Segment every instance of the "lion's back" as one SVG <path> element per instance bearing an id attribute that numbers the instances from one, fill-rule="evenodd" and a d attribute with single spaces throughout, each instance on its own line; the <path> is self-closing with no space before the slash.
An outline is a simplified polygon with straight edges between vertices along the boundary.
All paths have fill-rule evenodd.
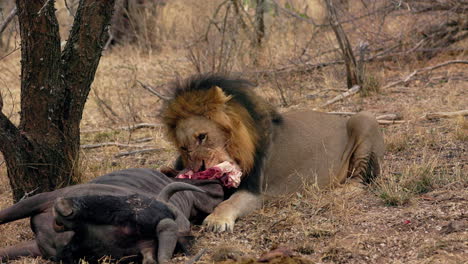
<path id="1" fill-rule="evenodd" d="M 340 169 L 342 155 L 348 142 L 348 137 L 346 128 L 347 118 L 309 110 L 310 111 L 296 111 L 284 113 L 282 122 L 274 128 L 274 136 L 269 156 L 265 165 L 265 178 L 264 185 L 266 193 L 274 195 L 282 194 L 297 190 L 304 182 L 304 180 L 323 186 L 328 186 L 331 182 L 332 176 Z"/>

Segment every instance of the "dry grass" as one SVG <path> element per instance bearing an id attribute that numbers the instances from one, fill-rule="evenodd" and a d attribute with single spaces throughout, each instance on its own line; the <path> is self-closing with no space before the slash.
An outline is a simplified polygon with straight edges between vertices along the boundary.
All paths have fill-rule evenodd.
<path id="1" fill-rule="evenodd" d="M 283 263 L 460 263 L 468 259 L 468 235 L 466 221 L 468 194 L 468 122 L 466 118 L 429 121 L 421 118 L 426 112 L 463 110 L 468 105 L 467 80 L 439 79 L 431 77 L 466 76 L 466 67 L 455 65 L 440 69 L 406 85 L 378 90 L 385 84 L 404 77 L 416 69 L 451 59 L 466 59 L 466 53 L 439 56 L 428 61 L 420 60 L 414 55 L 366 65 L 367 84 L 371 91 L 366 97 L 354 96 L 330 106 L 322 111 L 369 111 L 376 114 L 401 113 L 407 123 L 381 127 L 385 137 L 387 147 L 382 177 L 362 192 L 341 193 L 318 190 L 311 186 L 303 192 L 264 203 L 264 208 L 238 221 L 235 234 L 212 234 L 195 225 L 194 232 L 196 239 L 194 251 L 206 248 L 207 252 L 198 263 L 211 263 L 222 260 L 226 263 L 251 263 L 263 253 L 282 245 L 291 249 L 300 259 L 282 259 Z M 219 63 L 219 59 L 229 59 L 227 69 L 235 71 L 261 71 L 283 66 L 332 60 L 340 58 L 335 52 L 326 52 L 337 47 L 332 34 L 285 16 L 268 16 L 267 23 L 270 27 L 264 46 L 260 51 L 252 51 L 242 30 L 234 27 L 229 29 L 230 38 L 224 40 L 224 47 L 231 48 L 230 58 L 220 56 L 221 38 L 213 31 L 209 41 L 192 46 L 192 51 L 201 54 L 196 61 L 190 60 L 190 46 L 206 29 L 208 19 L 221 1 L 178 1 L 170 1 L 153 22 L 143 17 L 150 26 L 158 22 L 157 35 L 146 34 L 141 43 L 127 46 L 116 46 L 104 53 L 86 107 L 81 125 L 82 132 L 82 144 L 113 142 L 132 144 L 140 139 L 151 137 L 151 141 L 140 144 L 161 150 L 152 153 L 116 158 L 115 154 L 135 148 L 107 147 L 82 151 L 80 169 L 85 181 L 114 170 L 132 167 L 158 168 L 175 158 L 175 150 L 166 140 L 162 129 L 141 129 L 132 132 L 114 129 L 140 122 L 158 123 L 159 100 L 137 85 L 137 80 L 154 85 L 164 84 L 179 76 L 185 77 L 197 71 L 196 64 L 209 68 Z M 248 75 L 259 84 L 256 91 L 283 111 L 314 108 L 344 91 L 346 77 L 342 66 L 332 66 L 320 70 L 303 73 Z M 20 55 L 18 50 L 0 61 L 0 88 L 4 101 L 4 111 L 15 123 L 19 122 Z M 363 30 L 349 34 L 353 44 L 362 39 L 383 38 L 400 34 L 409 37 L 414 23 L 407 17 L 401 16 L 396 19 L 387 19 L 379 36 Z M 24 221 L 0 226 L 0 246 L 8 246 L 32 237 L 28 222 Z M 11 205 L 10 190 L 4 163 L 0 168 L 0 209 Z M 49 263 L 43 260 L 27 258 L 13 263 Z M 178 255 L 172 263 L 183 263 L 189 258 Z M 369 19 L 358 24 L 368 28 L 375 24 Z M 158 49 L 149 48 L 148 42 L 157 42 Z M 320 14 L 307 13 L 306 16 L 320 18 Z M 467 41 L 457 45 L 468 47 Z M 296 9 L 306 8 L 298 4 Z"/>

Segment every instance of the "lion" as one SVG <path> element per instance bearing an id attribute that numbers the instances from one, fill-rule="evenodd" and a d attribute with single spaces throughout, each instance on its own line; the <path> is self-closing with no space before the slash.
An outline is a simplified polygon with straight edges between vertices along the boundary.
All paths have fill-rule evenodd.
<path id="1" fill-rule="evenodd" d="M 321 187 L 330 187 L 342 184 L 350 180 L 365 184 L 370 182 L 381 173 L 379 163 L 383 157 L 384 142 L 376 120 L 370 113 L 362 112 L 349 118 L 308 110 L 280 113 L 263 98 L 255 94 L 252 83 L 248 81 L 214 74 L 194 76 L 185 80 L 175 82 L 173 95 L 162 108 L 161 116 L 166 127 L 169 140 L 176 146 L 179 156 L 174 165 L 175 171 L 185 170 L 202 171 L 224 161 L 234 162 L 243 171 L 240 186 L 203 221 L 208 229 L 218 232 L 233 231 L 235 220 L 259 208 L 265 197 L 277 196 L 299 191 L 306 181 Z"/>

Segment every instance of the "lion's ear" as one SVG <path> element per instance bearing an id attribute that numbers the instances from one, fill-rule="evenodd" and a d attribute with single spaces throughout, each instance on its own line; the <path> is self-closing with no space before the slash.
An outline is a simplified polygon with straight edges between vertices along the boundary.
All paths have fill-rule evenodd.
<path id="1" fill-rule="evenodd" d="M 216 102 L 217 101 L 224 103 L 228 102 L 232 97 L 233 96 L 230 96 L 226 95 L 222 89 L 223 88 L 221 88 L 217 86 L 214 86 L 209 90 L 210 96 L 208 97 L 212 98 L 216 98 Z"/>

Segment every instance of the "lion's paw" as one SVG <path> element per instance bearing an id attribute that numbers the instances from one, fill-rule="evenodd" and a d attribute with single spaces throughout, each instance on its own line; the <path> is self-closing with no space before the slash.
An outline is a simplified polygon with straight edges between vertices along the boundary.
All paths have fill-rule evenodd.
<path id="1" fill-rule="evenodd" d="M 211 214 L 207 216 L 203 222 L 203 224 L 206 228 L 207 230 L 217 232 L 233 232 L 234 225 L 235 221 L 236 220 L 228 217 L 220 216 L 213 214 Z"/>

